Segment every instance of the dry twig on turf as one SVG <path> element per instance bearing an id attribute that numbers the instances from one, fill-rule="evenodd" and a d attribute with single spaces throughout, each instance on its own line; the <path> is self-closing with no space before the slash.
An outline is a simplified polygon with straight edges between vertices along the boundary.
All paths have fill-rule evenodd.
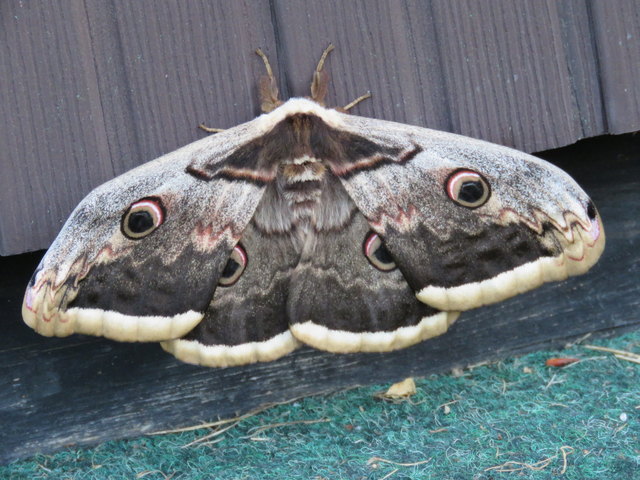
<path id="1" fill-rule="evenodd" d="M 616 358 L 627 361 L 635 363 L 640 364 L 640 355 L 632 352 L 604 347 L 593 345 L 584 345 L 583 347 L 590 350 L 602 351 L 604 352 L 613 353 Z"/>
<path id="2" fill-rule="evenodd" d="M 372 457 L 367 461 L 367 465 L 372 465 L 376 464 L 380 462 L 404 467 L 408 467 L 420 465 L 430 462 L 432 458 L 416 462 L 408 463 L 403 463 L 397 462 L 379 457 Z"/>
<path id="3" fill-rule="evenodd" d="M 502 473 L 520 472 L 526 470 L 540 471 L 548 467 L 552 461 L 559 457 L 557 455 L 552 456 L 532 464 L 514 461 L 509 461 L 502 464 L 486 468 L 485 471 L 496 471 Z M 567 467 L 567 456 L 574 451 L 573 447 L 567 446 L 560 447 L 563 464 L 560 474 L 565 474 Z"/>

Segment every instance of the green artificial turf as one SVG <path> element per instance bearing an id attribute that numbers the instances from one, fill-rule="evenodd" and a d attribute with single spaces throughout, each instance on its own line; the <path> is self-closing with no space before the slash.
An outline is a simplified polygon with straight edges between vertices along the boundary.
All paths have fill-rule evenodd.
<path id="1" fill-rule="evenodd" d="M 567 350 L 537 353 L 452 374 L 436 375 L 417 380 L 417 393 L 408 400 L 397 403 L 382 400 L 375 395 L 389 386 L 381 385 L 303 399 L 274 407 L 218 429 L 232 427 L 216 436 L 190 446 L 184 446 L 215 431 L 207 429 L 104 443 L 92 449 L 72 449 L 52 455 L 41 455 L 0 468 L 1 479 L 291 479 L 536 479 L 615 480 L 640 479 L 640 365 L 575 345 Z M 599 345 L 640 353 L 640 331 L 616 339 L 592 341 Z M 545 361 L 552 357 L 578 357 L 579 362 L 564 368 L 545 367 Z"/>

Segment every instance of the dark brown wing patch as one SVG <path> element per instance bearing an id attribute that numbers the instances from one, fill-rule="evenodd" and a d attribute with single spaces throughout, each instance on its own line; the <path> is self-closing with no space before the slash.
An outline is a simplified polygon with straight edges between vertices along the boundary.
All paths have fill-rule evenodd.
<path id="1" fill-rule="evenodd" d="M 252 182 L 262 185 L 274 179 L 281 162 L 288 159 L 310 157 L 325 161 L 337 175 L 349 175 L 358 170 L 378 168 L 384 164 L 409 161 L 422 150 L 419 146 L 413 146 L 406 151 L 399 148 L 382 145 L 362 136 L 332 128 L 316 115 L 299 113 L 289 116 L 275 125 L 270 132 L 239 147 L 222 161 L 206 164 L 201 168 L 187 167 L 187 172 L 197 178 L 206 180 L 216 178 L 233 179 Z"/>
<path id="2" fill-rule="evenodd" d="M 399 270 L 381 271 L 370 264 L 362 250 L 362 242 L 371 228 L 361 214 L 355 214 L 351 222 L 338 232 L 319 232 L 313 243 L 313 247 L 303 251 L 302 258 L 292 277 L 287 309 L 293 333 L 300 340 L 317 348 L 337 352 L 386 351 L 402 348 L 427 338 L 444 332 L 457 315 L 439 311 L 418 301 Z"/>

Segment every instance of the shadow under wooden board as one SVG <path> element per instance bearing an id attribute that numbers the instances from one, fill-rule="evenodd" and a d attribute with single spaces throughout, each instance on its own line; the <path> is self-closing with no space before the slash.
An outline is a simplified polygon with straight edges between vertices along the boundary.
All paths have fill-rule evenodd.
<path id="1" fill-rule="evenodd" d="M 401 351 L 384 354 L 331 355 L 305 347 L 275 362 L 223 369 L 197 367 L 181 363 L 154 344 L 122 344 L 103 339 L 76 335 L 62 339 L 39 337 L 21 322 L 20 309 L 24 288 L 42 252 L 0 259 L 0 301 L 3 330 L 0 345 L 0 463 L 38 453 L 46 453 L 68 446 L 90 445 L 107 440 L 136 436 L 159 430 L 193 424 L 246 412 L 260 405 L 360 385 L 398 381 L 408 376 L 422 376 L 484 361 L 505 358 L 528 351 L 561 346 L 588 333 L 610 335 L 640 327 L 640 285 L 636 278 L 640 267 L 640 218 L 636 213 L 640 208 L 640 134 L 594 139 L 543 155 L 570 172 L 593 198 L 603 216 L 608 243 L 602 259 L 588 274 L 557 284 L 551 284 L 499 304 L 464 313 L 447 334 Z"/>

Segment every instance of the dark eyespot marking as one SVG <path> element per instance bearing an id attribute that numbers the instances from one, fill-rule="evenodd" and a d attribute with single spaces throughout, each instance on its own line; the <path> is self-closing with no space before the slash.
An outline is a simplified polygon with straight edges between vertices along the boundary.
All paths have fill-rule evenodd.
<path id="1" fill-rule="evenodd" d="M 247 254 L 243 247 L 238 243 L 234 248 L 225 267 L 219 280 L 219 285 L 225 287 L 230 286 L 237 282 L 237 281 L 245 270 L 247 263 Z"/>
<path id="2" fill-rule="evenodd" d="M 373 266 L 382 271 L 390 271 L 396 268 L 396 265 L 390 253 L 377 233 L 371 232 L 365 238 L 363 247 L 364 253 L 366 257 Z"/>
<path id="3" fill-rule="evenodd" d="M 145 237 L 157 229 L 164 221 L 166 214 L 165 209 L 159 197 L 147 197 L 139 200 L 130 205 L 122 218 L 121 225 L 121 231 L 128 239 L 137 240 Z"/>
<path id="4" fill-rule="evenodd" d="M 485 204 L 489 199 L 491 192 L 489 184 L 484 177 L 480 174 L 471 170 L 461 169 L 453 172 L 448 178 L 445 185 L 445 189 L 448 196 L 456 203 L 467 208 L 477 208 Z"/>
<path id="5" fill-rule="evenodd" d="M 595 206 L 592 201 L 589 201 L 587 207 L 587 214 L 590 220 L 594 220 L 596 218 L 597 214 L 597 212 Z"/>

